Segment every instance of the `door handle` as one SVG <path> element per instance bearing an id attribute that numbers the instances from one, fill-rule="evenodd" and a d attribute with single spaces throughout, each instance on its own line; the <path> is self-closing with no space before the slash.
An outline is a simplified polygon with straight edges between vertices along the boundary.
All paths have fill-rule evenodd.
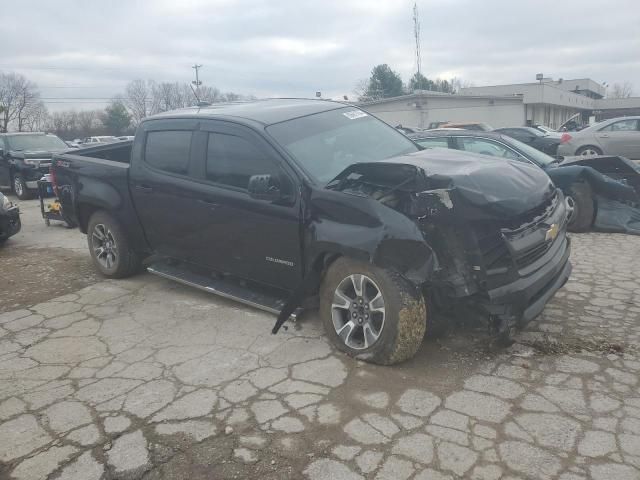
<path id="1" fill-rule="evenodd" d="M 135 187 L 135 189 L 142 193 L 148 194 L 153 192 L 153 188 L 149 187 L 150 186 L 140 184 L 136 184 Z"/>
<path id="2" fill-rule="evenodd" d="M 220 205 L 220 204 L 210 200 L 206 199 L 198 199 L 197 201 L 200 203 L 205 205 L 212 210 L 214 210 L 221 206 Z"/>
<path id="3" fill-rule="evenodd" d="M 607 134 L 601 134 L 600 137 L 603 138 L 608 138 L 611 137 Z"/>

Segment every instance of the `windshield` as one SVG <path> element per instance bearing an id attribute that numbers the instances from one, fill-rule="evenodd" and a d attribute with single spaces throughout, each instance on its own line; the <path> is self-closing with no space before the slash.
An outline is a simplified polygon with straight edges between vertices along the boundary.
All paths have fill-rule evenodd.
<path id="1" fill-rule="evenodd" d="M 511 137 L 507 137 L 506 141 L 510 144 L 517 149 L 528 158 L 540 166 L 546 166 L 551 164 L 557 161 L 552 157 L 530 146 Z"/>
<path id="2" fill-rule="evenodd" d="M 419 151 L 419 147 L 402 134 L 381 121 L 354 107 L 347 107 L 287 121 L 266 128 L 270 135 L 300 163 L 304 169 L 322 184 L 327 184 L 346 168 L 355 163 L 380 161 L 400 155 Z"/>
<path id="3" fill-rule="evenodd" d="M 54 135 L 41 135 L 10 135 L 6 137 L 9 144 L 10 150 L 19 151 L 27 151 L 32 150 L 36 151 L 43 150 L 43 151 L 54 150 L 68 149 L 68 146 L 58 137 Z"/>

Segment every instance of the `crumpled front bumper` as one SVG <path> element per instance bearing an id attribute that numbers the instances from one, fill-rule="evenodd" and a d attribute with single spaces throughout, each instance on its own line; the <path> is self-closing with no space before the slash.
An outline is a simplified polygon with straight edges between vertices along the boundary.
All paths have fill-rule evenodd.
<path id="1" fill-rule="evenodd" d="M 494 325 L 501 329 L 524 324 L 538 316 L 557 291 L 565 284 L 571 274 L 572 268 L 570 261 L 571 241 L 566 233 L 568 211 L 562 194 L 558 192 L 556 207 L 548 216 L 528 226 L 523 230 L 504 234 L 504 240 L 510 252 L 511 258 L 515 260 L 503 275 L 503 281 L 491 283 L 483 293 L 473 297 L 474 304 L 495 320 Z M 527 253 L 546 248 L 543 254 L 527 257 Z"/>
<path id="2" fill-rule="evenodd" d="M 507 285 L 491 290 L 487 292 L 488 299 L 480 303 L 483 309 L 490 315 L 505 321 L 509 325 L 518 324 L 522 325 L 536 318 L 542 311 L 548 302 L 560 288 L 567 282 L 572 270 L 572 266 L 569 259 L 570 253 L 570 237 L 565 237 L 559 244 L 553 253 L 551 258 L 544 267 Z"/>
<path id="3" fill-rule="evenodd" d="M 19 214 L 19 210 L 17 207 L 13 207 L 5 211 L 0 211 L 0 241 L 3 241 L 19 232 L 21 228 L 21 223 Z"/>

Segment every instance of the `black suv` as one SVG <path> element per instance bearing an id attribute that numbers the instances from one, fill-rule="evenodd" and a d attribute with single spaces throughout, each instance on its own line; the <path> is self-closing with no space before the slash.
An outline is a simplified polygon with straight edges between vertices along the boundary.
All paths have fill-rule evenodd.
<path id="1" fill-rule="evenodd" d="M 13 190 L 17 197 L 22 200 L 32 198 L 36 192 L 38 180 L 49 171 L 52 154 L 68 150 L 69 146 L 57 136 L 50 134 L 29 132 L 31 133 L 14 133 L 0 134 L 0 188 Z"/>

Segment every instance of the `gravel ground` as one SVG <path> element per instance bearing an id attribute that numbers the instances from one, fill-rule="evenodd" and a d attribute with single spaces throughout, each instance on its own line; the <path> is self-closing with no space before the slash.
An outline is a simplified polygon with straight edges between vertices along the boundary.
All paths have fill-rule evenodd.
<path id="1" fill-rule="evenodd" d="M 33 275 L 50 275 L 40 263 L 20 259 L 42 249 L 56 256 L 69 255 L 55 270 L 90 286 L 65 281 L 65 290 L 41 288 L 29 303 L 22 293 L 0 306 L 0 392 L 0 478 L 33 479 L 182 479 L 241 478 L 325 480 L 388 479 L 392 480 L 495 479 L 627 480 L 640 478 L 640 407 L 638 342 L 640 335 L 640 282 L 636 276 L 640 263 L 640 237 L 600 234 L 573 235 L 573 278 L 509 349 L 496 348 L 482 332 L 464 329 L 439 339 L 427 339 L 415 359 L 395 367 L 379 367 L 355 361 L 335 351 L 327 341 L 313 311 L 276 336 L 270 335 L 273 316 L 144 274 L 122 281 L 104 281 L 86 272 L 84 239 L 77 231 L 36 225 L 39 220 L 30 204 L 24 208 L 25 232 L 8 243 L 1 255 L 2 276 L 11 276 L 16 265 L 33 264 Z"/>

